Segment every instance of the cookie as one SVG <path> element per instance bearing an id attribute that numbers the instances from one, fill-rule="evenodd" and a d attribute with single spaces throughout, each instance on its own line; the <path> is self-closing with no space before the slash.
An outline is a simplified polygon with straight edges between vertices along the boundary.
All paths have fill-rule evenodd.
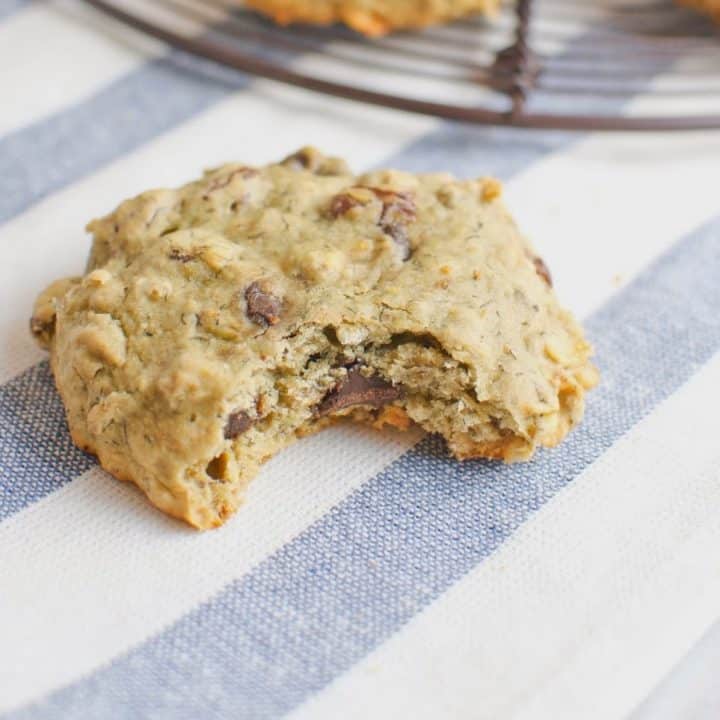
<path id="1" fill-rule="evenodd" d="M 528 459 L 538 446 L 554 446 L 582 417 L 584 392 L 596 382 L 589 346 L 573 317 L 557 303 L 548 269 L 519 232 L 500 199 L 500 183 L 491 179 L 460 181 L 447 174 L 416 175 L 387 169 L 354 176 L 343 163 L 307 147 L 279 163 L 259 168 L 228 164 L 181 188 L 149 191 L 123 203 L 111 214 L 88 224 L 94 238 L 85 275 L 54 283 L 37 300 L 30 329 L 50 351 L 51 364 L 75 444 L 97 455 L 103 467 L 116 477 L 136 483 L 159 508 L 201 529 L 221 525 L 240 505 L 245 487 L 265 460 L 296 439 L 343 418 L 404 429 L 413 422 L 444 437 L 456 458 Z"/>
<path id="2" fill-rule="evenodd" d="M 368 36 L 379 36 L 398 29 L 418 28 L 452 20 L 474 13 L 494 13 L 500 5 L 500 0 L 246 0 L 246 6 L 253 8 L 271 17 L 282 25 L 299 22 L 324 25 L 341 22 Z"/>

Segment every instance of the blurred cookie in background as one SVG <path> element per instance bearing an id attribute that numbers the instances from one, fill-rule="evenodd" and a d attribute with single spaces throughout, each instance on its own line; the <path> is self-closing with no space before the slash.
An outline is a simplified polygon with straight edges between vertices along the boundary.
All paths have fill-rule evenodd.
<path id="1" fill-rule="evenodd" d="M 493 14 L 501 4 L 500 0 L 276 0 L 246 0 L 246 5 L 271 17 L 280 24 L 303 23 L 326 25 L 341 22 L 368 36 L 379 36 L 395 30 L 417 28 L 453 20 L 475 13 Z"/>

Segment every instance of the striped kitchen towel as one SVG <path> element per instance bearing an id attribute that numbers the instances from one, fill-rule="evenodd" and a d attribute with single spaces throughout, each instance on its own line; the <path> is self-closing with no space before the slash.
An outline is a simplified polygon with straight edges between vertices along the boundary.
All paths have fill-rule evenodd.
<path id="1" fill-rule="evenodd" d="M 0 719 L 316 719 L 512 719 L 719 718 L 717 671 L 720 642 L 720 445 L 717 412 L 720 395 L 720 133 L 609 135 L 475 128 L 335 100 L 240 75 L 193 59 L 124 29 L 75 0 L 0 0 L 0 581 Z M 193 531 L 153 510 L 135 489 L 112 479 L 70 442 L 45 357 L 28 336 L 27 323 L 34 297 L 51 279 L 81 270 L 89 246 L 83 224 L 146 187 L 179 184 L 226 160 L 265 163 L 306 144 L 346 157 L 356 170 L 388 165 L 410 170 L 450 170 L 461 176 L 495 174 L 505 182 L 507 202 L 552 269 L 561 300 L 583 318 L 596 351 L 603 382 L 590 396 L 585 421 L 564 444 L 526 464 L 456 463 L 434 437 L 337 426 L 274 457 L 252 485 L 246 505 L 224 528 L 203 534 Z M 288 58 L 299 67 L 321 62 L 316 56 Z M 649 100 L 640 93 L 626 111 L 636 112 Z"/>

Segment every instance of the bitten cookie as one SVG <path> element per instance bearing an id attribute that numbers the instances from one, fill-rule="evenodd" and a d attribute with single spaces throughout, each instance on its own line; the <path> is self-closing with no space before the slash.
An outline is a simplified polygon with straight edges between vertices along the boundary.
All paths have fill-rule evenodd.
<path id="1" fill-rule="evenodd" d="M 245 4 L 271 17 L 281 25 L 298 22 L 325 25 L 341 21 L 360 32 L 370 36 L 378 36 L 394 30 L 416 28 L 448 21 L 474 13 L 494 13 L 502 0 L 246 0 Z"/>
<path id="2" fill-rule="evenodd" d="M 302 435 L 317 431 L 340 417 L 405 429 L 412 421 L 443 435 L 456 458 L 528 459 L 538 446 L 555 446 L 582 417 L 584 392 L 596 382 L 589 346 L 573 317 L 557 303 L 547 268 L 519 232 L 500 200 L 500 183 L 491 179 L 460 181 L 447 174 L 414 175 L 389 169 L 353 176 L 342 162 L 307 147 L 279 163 L 259 168 L 228 164 L 181 188 L 149 191 L 120 205 L 113 213 L 88 225 L 95 237 L 85 275 L 54 283 L 38 298 L 31 322 L 32 333 L 50 350 L 52 367 L 75 444 L 96 455 L 110 474 L 137 484 L 157 507 L 202 529 L 220 525 L 238 508 L 246 485 L 263 461 Z"/>

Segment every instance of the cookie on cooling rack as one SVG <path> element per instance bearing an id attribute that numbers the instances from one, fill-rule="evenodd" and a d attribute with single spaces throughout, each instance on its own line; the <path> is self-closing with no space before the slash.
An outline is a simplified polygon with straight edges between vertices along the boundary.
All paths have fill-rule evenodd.
<path id="1" fill-rule="evenodd" d="M 245 5 L 262 12 L 282 24 L 296 23 L 327 24 L 342 22 L 360 32 L 370 36 L 377 36 L 399 29 L 419 28 L 459 18 L 474 13 L 493 13 L 499 7 L 501 0 L 245 0 Z"/>
<path id="2" fill-rule="evenodd" d="M 558 304 L 547 269 L 517 229 L 499 198 L 499 182 L 489 179 L 460 181 L 447 174 L 418 175 L 388 170 L 353 176 L 342 162 L 306 148 L 282 162 L 258 168 L 228 164 L 183 187 L 145 192 L 89 226 L 95 238 L 85 276 L 52 284 L 37 300 L 30 328 L 50 350 L 52 368 L 75 443 L 98 456 L 103 467 L 116 476 L 136 483 L 159 508 L 202 529 L 220 525 L 240 504 L 245 487 L 263 461 L 300 436 L 317 431 L 340 417 L 404 429 L 413 421 L 444 436 L 456 458 L 528 459 L 537 447 L 556 445 L 582 417 L 584 392 L 596 382 L 588 344 L 573 317 Z"/>
<path id="3" fill-rule="evenodd" d="M 679 3 L 683 5 L 700 11 L 713 17 L 716 22 L 720 22 L 720 0 L 678 0 Z"/>

